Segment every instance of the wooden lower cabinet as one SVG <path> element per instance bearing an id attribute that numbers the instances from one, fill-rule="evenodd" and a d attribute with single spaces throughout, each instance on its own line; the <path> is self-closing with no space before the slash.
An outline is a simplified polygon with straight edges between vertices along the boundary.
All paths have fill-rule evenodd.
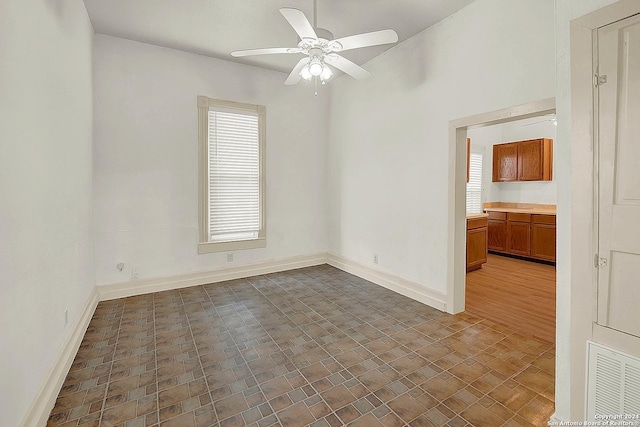
<path id="1" fill-rule="evenodd" d="M 555 262 L 556 260 L 556 220 L 555 216 L 549 215 L 533 215 L 532 222 L 532 236 L 531 255 L 533 258 Z"/>
<path id="2" fill-rule="evenodd" d="M 488 250 L 553 262 L 556 262 L 556 215 L 547 215 L 499 212 L 489 212 L 488 229 Z"/>
<path id="3" fill-rule="evenodd" d="M 493 220 L 489 219 L 488 222 L 488 249 L 499 252 L 506 252 L 506 234 L 507 236 L 506 227 L 506 220 Z"/>
<path id="4" fill-rule="evenodd" d="M 506 224 L 506 213 L 502 212 L 489 212 L 488 225 L 488 249 L 499 252 L 506 252 L 507 248 L 506 243 L 506 237 L 507 233 Z"/>
<path id="5" fill-rule="evenodd" d="M 531 230 L 531 226 L 530 222 L 511 221 L 507 220 L 507 252 L 516 255 L 525 256 L 525 257 L 530 255 Z"/>
<path id="6" fill-rule="evenodd" d="M 487 262 L 487 241 L 488 237 L 487 218 L 467 219 L 467 240 L 466 263 L 467 272 L 480 268 L 483 264 Z"/>

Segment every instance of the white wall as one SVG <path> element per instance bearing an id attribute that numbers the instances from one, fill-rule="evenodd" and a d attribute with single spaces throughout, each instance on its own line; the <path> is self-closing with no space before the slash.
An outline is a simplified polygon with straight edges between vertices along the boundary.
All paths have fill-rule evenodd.
<path id="1" fill-rule="evenodd" d="M 483 185 L 482 202 L 540 203 L 545 204 L 557 204 L 557 181 L 555 177 L 555 168 L 551 181 L 517 182 L 492 182 L 493 156 L 493 145 L 502 143 L 541 138 L 548 138 L 553 139 L 555 144 L 557 127 L 549 120 L 549 116 L 544 116 L 497 125 L 469 130 L 467 134 L 471 141 L 471 151 L 483 152 Z"/>
<path id="2" fill-rule="evenodd" d="M 132 267 L 139 268 L 140 278 L 170 276 L 327 251 L 326 199 L 326 131 L 328 94 L 325 90 L 316 98 L 308 85 L 284 86 L 285 74 L 97 34 L 94 46 L 94 182 L 96 249 L 96 281 L 98 285 L 130 281 Z M 226 253 L 197 255 L 198 229 L 198 152 L 196 99 L 198 95 L 233 101 L 267 105 L 266 167 L 267 227 L 267 248 L 235 252 L 233 263 L 226 263 Z M 122 261 L 126 266 L 122 273 L 115 268 Z"/>
<path id="3" fill-rule="evenodd" d="M 454 15 L 391 49 L 364 66 L 372 72 L 372 78 L 356 82 L 344 77 L 333 82 L 329 142 L 329 188 L 330 252 L 415 282 L 426 288 L 445 293 L 447 281 L 447 234 L 449 221 L 447 185 L 451 163 L 448 144 L 450 120 L 521 104 L 554 96 L 554 0 L 478 0 Z M 373 265 L 373 254 L 379 254 L 379 265 Z"/>
<path id="4" fill-rule="evenodd" d="M 40 390 L 87 302 L 94 285 L 92 214 L 92 107 L 91 56 L 93 31 L 82 2 L 55 0 L 3 0 L 0 4 L 0 321 L 2 327 L 2 347 L 0 354 L 0 426 L 18 426 Z M 68 309 L 69 321 L 65 328 L 64 309 Z"/>

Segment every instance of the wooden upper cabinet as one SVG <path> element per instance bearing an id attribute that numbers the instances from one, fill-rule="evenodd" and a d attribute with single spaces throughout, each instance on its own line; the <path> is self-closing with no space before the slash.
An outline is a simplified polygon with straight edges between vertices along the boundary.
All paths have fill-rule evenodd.
<path id="1" fill-rule="evenodd" d="M 552 180 L 552 140 L 548 139 L 535 139 L 537 140 L 523 141 L 518 143 L 518 180 L 523 181 L 531 181 Z"/>
<path id="2" fill-rule="evenodd" d="M 497 144 L 493 146 L 493 182 L 510 181 L 550 181 L 552 177 L 553 149 L 553 140 L 544 138 L 503 144 Z"/>
<path id="3" fill-rule="evenodd" d="M 493 146 L 493 182 L 510 181 L 516 181 L 518 178 L 518 147 L 517 143 L 508 143 L 506 144 L 497 144 Z"/>

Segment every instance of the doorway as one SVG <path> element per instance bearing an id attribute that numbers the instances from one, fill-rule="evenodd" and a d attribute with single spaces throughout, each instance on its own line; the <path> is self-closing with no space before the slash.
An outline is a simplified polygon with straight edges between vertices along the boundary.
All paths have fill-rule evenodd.
<path id="1" fill-rule="evenodd" d="M 465 312 L 506 326 L 510 329 L 555 344 L 555 319 L 556 273 L 555 269 L 557 182 L 554 178 L 553 143 L 556 139 L 557 122 L 554 113 L 490 126 L 476 127 L 466 130 L 469 143 L 468 156 L 470 163 L 466 202 L 467 224 L 467 270 L 465 288 Z M 531 152 L 527 149 L 531 144 L 545 150 L 536 152 L 540 155 L 527 157 L 537 164 L 540 156 L 548 156 L 549 161 L 541 171 L 525 167 L 528 161 L 515 167 L 519 174 L 538 172 L 543 176 L 525 176 L 512 180 L 501 181 L 499 172 L 512 162 L 502 154 L 506 151 L 516 151 L 518 160 Z M 476 260 L 480 253 L 484 258 Z"/>
<path id="2" fill-rule="evenodd" d="M 448 240 L 449 246 L 447 291 L 447 312 L 452 313 L 458 313 L 465 310 L 466 274 L 466 189 L 467 163 L 466 157 L 467 143 L 467 130 L 501 124 L 555 113 L 555 97 L 539 101 L 454 120 L 450 122 L 449 143 L 451 164 L 449 182 L 449 217 L 453 219 L 449 227 Z"/>

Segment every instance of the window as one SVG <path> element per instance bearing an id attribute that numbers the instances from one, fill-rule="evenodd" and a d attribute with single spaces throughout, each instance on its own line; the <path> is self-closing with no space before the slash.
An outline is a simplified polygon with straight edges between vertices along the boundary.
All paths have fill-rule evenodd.
<path id="1" fill-rule="evenodd" d="M 200 236 L 198 248 L 199 253 L 205 253 L 266 247 L 266 239 L 264 223 L 264 154 L 266 115 L 264 106 L 216 100 L 201 96 L 198 97 L 200 176 Z"/>
<path id="2" fill-rule="evenodd" d="M 467 214 L 476 213 L 482 213 L 482 207 L 481 195 L 482 191 L 482 174 L 483 154 L 471 152 L 470 155 L 469 180 L 467 184 L 466 199 L 466 210 Z"/>

